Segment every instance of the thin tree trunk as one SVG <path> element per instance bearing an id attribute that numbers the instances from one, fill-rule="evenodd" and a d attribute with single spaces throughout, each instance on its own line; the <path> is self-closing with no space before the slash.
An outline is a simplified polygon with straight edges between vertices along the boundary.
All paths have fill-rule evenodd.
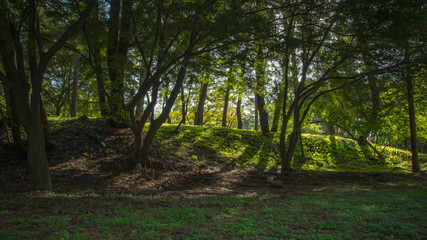
<path id="1" fill-rule="evenodd" d="M 416 126 L 415 112 L 414 99 L 413 95 L 414 95 L 412 79 L 411 80 L 410 76 L 406 76 L 405 78 L 407 87 L 407 97 L 409 112 L 410 137 L 411 141 L 412 163 L 412 171 L 415 172 L 419 172 L 420 170 L 420 166 L 418 152 L 418 144 Z"/>
<path id="2" fill-rule="evenodd" d="M 303 142 L 302 134 L 300 133 L 299 139 L 300 139 L 299 143 L 300 141 L 300 145 L 301 155 L 302 159 L 305 159 L 304 147 Z"/>
<path id="3" fill-rule="evenodd" d="M 138 122 L 141 118 L 143 113 L 144 107 L 144 95 L 142 95 L 139 100 L 138 100 L 136 104 L 136 108 L 135 117 Z M 146 77 L 147 75 L 147 71 L 143 71 L 140 77 L 140 85 L 141 87 L 142 83 Z"/>
<path id="4" fill-rule="evenodd" d="M 195 125 L 198 125 L 203 126 L 204 108 L 207 96 L 208 84 L 209 83 L 203 83 L 201 88 L 199 100 L 196 113 L 195 120 Z"/>
<path id="5" fill-rule="evenodd" d="M 72 86 L 73 84 L 72 91 L 72 95 L 70 109 L 70 116 L 72 117 L 76 117 L 77 113 L 77 106 L 78 94 L 78 90 L 79 70 L 79 64 L 80 54 L 76 53 L 75 56 L 73 70 L 73 81 Z"/>
<path id="6" fill-rule="evenodd" d="M 262 130 L 263 135 L 269 134 L 268 114 L 265 108 L 265 102 L 264 98 L 265 92 L 265 65 L 263 57 L 263 47 L 259 45 L 258 50 L 256 56 L 255 70 L 256 76 L 256 89 L 255 96 L 256 100 L 257 108 L 259 112 L 261 131 Z"/>
<path id="7" fill-rule="evenodd" d="M 258 131 L 258 102 L 257 104 L 258 99 L 256 95 L 257 95 L 255 92 L 255 120 L 254 127 L 255 131 Z"/>
<path id="8" fill-rule="evenodd" d="M 242 115 L 241 110 L 242 100 L 240 96 L 239 97 L 236 108 L 237 125 L 238 130 L 239 129 L 242 129 L 243 127 Z"/>
<path id="9" fill-rule="evenodd" d="M 100 111 L 102 118 L 108 118 L 109 114 L 109 107 L 107 101 L 107 93 L 105 87 L 104 80 L 104 76 L 102 68 L 101 51 L 99 44 L 92 42 L 91 37 L 87 35 L 86 28 L 84 27 L 84 31 L 86 39 L 87 45 L 92 56 L 93 64 L 91 64 L 96 77 L 97 86 L 98 94 L 98 99 Z M 94 22 L 91 23 L 95 26 L 99 26 L 102 24 L 99 20 L 99 4 L 95 4 L 94 11 Z"/>
<path id="10" fill-rule="evenodd" d="M 284 78 L 282 81 L 283 81 L 280 85 L 280 88 L 278 97 L 276 102 L 275 107 L 273 118 L 272 126 L 271 128 L 271 132 L 277 132 L 278 130 L 279 123 L 282 112 L 283 99 L 284 97 L 285 92 L 283 88 L 285 87 L 283 86 L 285 81 L 284 82 Z"/>
<path id="11" fill-rule="evenodd" d="M 257 101 L 259 112 L 259 114 L 260 124 L 263 135 L 265 135 L 269 133 L 268 116 L 268 114 L 265 108 L 265 103 L 264 99 L 261 95 L 257 94 Z"/>
<path id="12" fill-rule="evenodd" d="M 186 118 L 185 120 L 186 112 L 186 105 L 184 91 L 184 86 L 182 86 L 181 89 L 181 102 L 182 104 L 181 109 L 182 121 L 181 119 L 182 124 L 186 124 Z"/>
<path id="13" fill-rule="evenodd" d="M 225 93 L 224 102 L 223 112 L 222 121 L 222 127 L 227 127 L 227 118 L 228 110 L 229 100 L 230 90 L 228 86 L 227 89 Z"/>

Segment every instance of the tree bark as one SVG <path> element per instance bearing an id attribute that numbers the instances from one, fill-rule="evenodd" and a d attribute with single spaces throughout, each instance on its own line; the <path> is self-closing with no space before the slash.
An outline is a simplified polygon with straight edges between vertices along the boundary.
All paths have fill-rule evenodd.
<path id="1" fill-rule="evenodd" d="M 284 84 L 285 80 L 283 76 L 282 82 L 280 83 L 279 94 L 276 102 L 275 107 L 273 118 L 272 126 L 271 128 L 271 132 L 277 132 L 278 130 L 279 123 L 282 112 L 282 108 L 284 95 L 285 93 L 284 88 Z M 285 69 L 284 65 L 283 67 L 282 65 L 282 69 Z"/>
<path id="2" fill-rule="evenodd" d="M 419 172 L 420 170 L 420 166 L 418 152 L 418 144 L 416 126 L 415 112 L 414 99 L 413 83 L 412 80 L 408 74 L 405 78 L 407 90 L 407 97 L 409 117 L 410 133 L 411 144 L 412 160 L 412 171 L 415 172 Z"/>
<path id="3" fill-rule="evenodd" d="M 49 124 L 47 119 L 47 115 L 45 110 L 43 104 L 42 100 L 40 98 L 40 116 L 41 122 L 43 126 L 43 134 L 45 142 L 45 147 L 47 150 L 53 148 L 54 146 L 50 133 Z"/>
<path id="4" fill-rule="evenodd" d="M 40 120 L 40 109 L 33 105 L 31 111 L 31 121 L 27 130 L 28 134 L 28 151 L 27 156 L 28 162 L 30 167 L 34 185 L 37 189 L 44 190 L 51 189 L 51 176 L 49 171 L 49 167 L 45 148 L 44 129 L 41 121 Z"/>
<path id="5" fill-rule="evenodd" d="M 107 101 L 107 93 L 104 82 L 104 75 L 102 66 L 101 51 L 101 45 L 99 41 L 94 41 L 91 36 L 87 35 L 86 28 L 83 28 L 85 35 L 88 48 L 90 53 L 92 57 L 92 62 L 91 67 L 92 67 L 96 77 L 97 86 L 98 94 L 99 109 L 102 117 L 107 119 L 109 115 L 109 107 Z M 95 4 L 94 13 L 94 20 L 90 23 L 96 27 L 104 25 L 99 19 L 99 3 Z"/>
<path id="6" fill-rule="evenodd" d="M 224 102 L 223 112 L 222 121 L 222 127 L 227 127 L 227 118 L 228 110 L 229 100 L 230 90 L 228 86 L 225 93 Z"/>
<path id="7" fill-rule="evenodd" d="M 113 122 L 116 126 L 120 126 L 125 113 L 124 108 L 124 72 L 127 59 L 128 50 L 130 45 L 129 40 L 132 9 L 132 0 L 123 0 L 121 7 L 120 0 L 112 0 L 110 6 L 109 32 L 108 35 L 109 48 L 107 52 L 108 60 L 108 67 L 111 84 L 111 92 L 109 100 L 110 104 L 109 104 L 111 113 L 113 118 Z"/>
<path id="8" fill-rule="evenodd" d="M 80 54 L 76 53 L 75 56 L 73 70 L 73 74 L 72 93 L 70 109 L 70 116 L 72 117 L 76 117 L 77 113 L 77 108 L 78 92 L 78 88 L 79 68 L 79 64 Z"/>
<path id="9" fill-rule="evenodd" d="M 258 112 L 259 114 L 258 107 L 258 102 L 257 104 L 258 99 L 256 95 L 257 95 L 255 92 L 255 107 L 254 105 L 255 111 L 255 115 L 254 130 L 257 131 L 258 131 L 259 127 L 258 126 L 258 119 L 259 121 Z"/>
<path id="10" fill-rule="evenodd" d="M 241 110 L 242 100 L 240 96 L 239 96 L 236 108 L 237 125 L 238 130 L 239 129 L 242 129 L 243 127 L 242 115 Z"/>
<path id="11" fill-rule="evenodd" d="M 144 107 L 144 99 L 145 95 L 142 95 L 139 100 L 138 100 L 136 104 L 135 117 L 137 121 L 140 121 L 143 113 Z M 140 86 L 141 86 L 143 82 L 147 75 L 147 71 L 143 71 L 141 74 L 140 79 Z"/>
<path id="12" fill-rule="evenodd" d="M 255 101 L 259 112 L 260 124 L 263 135 L 269 134 L 268 114 L 265 108 L 265 102 L 264 98 L 265 92 L 265 65 L 263 57 L 263 47 L 259 45 L 258 50 L 256 56 L 255 70 L 256 76 L 256 84 Z"/>
<path id="13" fill-rule="evenodd" d="M 186 105 L 184 91 L 184 86 L 182 86 L 181 89 L 181 104 L 182 104 L 181 108 L 181 112 L 182 118 L 181 120 L 182 124 L 186 124 Z"/>
<path id="14" fill-rule="evenodd" d="M 257 102 L 256 100 L 258 106 L 257 107 L 259 110 L 259 118 L 260 122 L 261 130 L 264 136 L 265 135 L 269 133 L 268 116 L 268 114 L 265 108 L 265 103 L 264 99 L 261 95 L 257 94 L 256 96 L 257 100 Z"/>
<path id="15" fill-rule="evenodd" d="M 208 84 L 209 83 L 203 83 L 201 88 L 199 100 L 197 107 L 197 110 L 195 116 L 195 125 L 203 126 L 204 108 L 207 96 Z"/>
<path id="16" fill-rule="evenodd" d="M 174 88 L 173 88 L 169 97 L 166 102 L 166 104 L 161 113 L 156 119 L 152 121 L 149 128 L 143 141 L 142 147 L 136 150 L 134 157 L 134 161 L 144 163 L 148 162 L 147 161 L 152 142 L 157 131 L 160 127 L 167 119 L 183 84 L 186 75 L 187 69 L 191 56 L 193 50 L 195 45 L 195 39 L 196 37 L 194 33 L 192 33 L 189 40 L 189 45 L 184 54 L 184 55 Z"/>
<path id="17" fill-rule="evenodd" d="M 5 98 L 7 106 L 7 110 L 10 117 L 10 124 L 7 124 L 10 126 L 12 134 L 13 141 L 13 145 L 15 149 L 19 155 L 25 155 L 25 151 L 21 135 L 21 124 L 18 118 L 16 111 L 16 107 L 14 106 L 14 102 L 12 101 L 8 90 L 7 91 L 5 87 Z M 3 116 L 4 118 L 7 116 Z M 7 127 L 6 130 L 8 131 Z"/>
<path id="18" fill-rule="evenodd" d="M 44 72 L 52 57 L 62 48 L 69 38 L 73 36 L 83 25 L 88 18 L 95 1 L 90 1 L 89 4 L 81 14 L 79 19 L 68 27 L 66 31 L 45 51 L 43 48 L 40 29 L 40 20 L 38 15 L 39 11 L 36 0 L 28 1 L 28 6 L 25 14 L 21 14 L 26 25 L 25 28 L 21 26 L 15 26 L 15 20 L 4 19 L 9 28 L 7 30 L 3 29 L 0 35 L 0 53 L 4 72 L 0 73 L 0 80 L 9 88 L 11 95 L 11 100 L 16 104 L 15 108 L 18 118 L 23 125 L 28 137 L 28 151 L 27 158 L 33 180 L 34 187 L 40 190 L 51 189 L 51 180 L 45 147 L 45 142 L 42 122 L 41 121 L 41 94 Z M 26 30 L 25 40 L 20 36 L 22 28 Z M 23 43 L 27 45 L 26 54 L 24 54 L 24 47 Z M 29 77 L 26 73 L 28 69 L 30 73 Z M 28 60 L 24 59 L 27 54 Z"/>

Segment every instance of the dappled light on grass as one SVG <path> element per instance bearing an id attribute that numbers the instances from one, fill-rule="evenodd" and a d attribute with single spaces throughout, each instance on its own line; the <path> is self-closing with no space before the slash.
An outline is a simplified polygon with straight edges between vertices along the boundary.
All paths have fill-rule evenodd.
<path id="1" fill-rule="evenodd" d="M 292 238 L 301 239 L 325 238 L 330 239 L 386 239 L 390 238 L 407 239 L 421 239 L 427 236 L 424 226 L 427 221 L 425 213 L 427 203 L 424 192 L 406 191 L 395 192 L 386 190 L 371 192 L 335 193 L 326 192 L 309 194 L 269 193 L 248 192 L 239 194 L 219 196 L 209 195 L 148 196 L 134 195 L 76 195 L 40 193 L 17 196 L 10 200 L 2 199 L 0 217 L 4 224 L 0 234 L 1 239 L 18 238 L 37 238 L 60 239 L 67 238 L 78 239 L 78 237 L 89 238 L 139 239 L 192 238 L 210 239 L 227 238 L 288 239 Z M 25 205 L 27 210 L 23 212 L 17 209 Z"/>

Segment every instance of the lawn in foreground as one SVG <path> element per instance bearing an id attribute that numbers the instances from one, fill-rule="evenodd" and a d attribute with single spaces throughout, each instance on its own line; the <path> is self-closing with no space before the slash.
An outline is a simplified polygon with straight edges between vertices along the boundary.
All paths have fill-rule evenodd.
<path id="1" fill-rule="evenodd" d="M 92 195 L 69 195 L 49 193 L 30 193 L 1 200 L 0 220 L 2 224 L 0 232 L 0 239 L 175 239 L 427 239 L 427 195 L 421 188 L 408 190 L 385 190 L 334 192 L 312 192 L 308 193 L 282 192 L 258 193 L 254 191 L 240 194 L 218 196 L 200 195 L 156 196 L 112 195 L 108 196 Z"/>

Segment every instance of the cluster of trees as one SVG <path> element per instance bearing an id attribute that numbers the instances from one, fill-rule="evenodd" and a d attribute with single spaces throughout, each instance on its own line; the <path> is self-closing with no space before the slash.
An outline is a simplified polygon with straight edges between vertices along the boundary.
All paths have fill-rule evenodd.
<path id="1" fill-rule="evenodd" d="M 418 138 L 426 145 L 426 99 L 422 92 L 426 87 L 426 10 L 422 0 L 371 1 L 365 0 L 232 0 L 195 0 L 183 1 L 161 0 L 140 1 L 130 0 L 83 0 L 65 1 L 5 0 L 0 3 L 0 78 L 1 82 L 0 117 L 9 126 L 16 149 L 23 149 L 20 131 L 22 125 L 28 140 L 27 156 L 36 189 L 50 189 L 51 185 L 46 149 L 52 146 L 47 125 L 47 114 L 76 116 L 76 113 L 99 116 L 109 119 L 114 126 L 131 128 L 135 138 L 134 151 L 130 159 L 132 163 L 145 162 L 153 139 L 160 126 L 166 122 L 200 125 L 208 124 L 229 127 L 260 129 L 265 134 L 280 131 L 280 154 L 283 172 L 291 170 L 291 162 L 303 125 L 315 121 L 333 134 L 338 131 L 359 140 L 360 144 L 372 142 L 391 144 L 401 144 L 409 139 L 412 147 L 413 171 L 419 171 L 418 154 Z M 150 122 L 147 133 L 143 134 L 142 129 Z"/>

